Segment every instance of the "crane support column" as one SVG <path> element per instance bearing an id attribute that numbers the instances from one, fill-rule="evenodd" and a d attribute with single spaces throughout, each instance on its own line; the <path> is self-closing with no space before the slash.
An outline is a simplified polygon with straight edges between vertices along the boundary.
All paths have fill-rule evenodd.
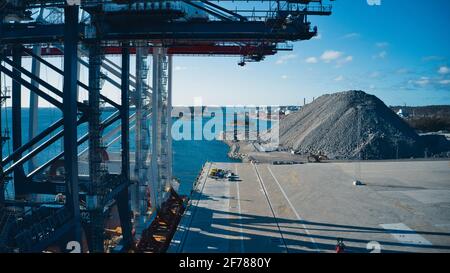
<path id="1" fill-rule="evenodd" d="M 169 120 L 168 92 L 169 82 L 169 63 L 167 55 L 167 49 L 159 46 L 155 46 L 153 52 L 153 82 L 152 105 L 152 158 L 151 162 L 152 170 L 152 188 L 156 196 L 156 209 L 159 209 L 166 198 L 170 181 L 169 150 L 170 150 L 169 143 L 170 137 Z"/>
<path id="2" fill-rule="evenodd" d="M 167 106 L 167 132 L 168 136 L 167 145 L 168 150 L 167 153 L 167 161 L 168 175 L 167 179 L 169 183 L 171 183 L 173 178 L 173 174 L 171 173 L 173 172 L 172 165 L 173 161 L 172 140 L 171 130 L 172 128 L 172 90 L 173 84 L 172 86 L 173 68 L 173 57 L 172 55 L 168 55 L 168 83 Z"/>
<path id="3" fill-rule="evenodd" d="M 77 146 L 77 50 L 79 37 L 78 36 L 78 20 L 79 8 L 77 5 L 71 6 L 66 5 L 64 9 L 65 20 L 64 29 L 64 71 L 63 94 L 63 113 L 64 135 L 64 157 L 65 181 L 67 189 L 66 198 L 66 205 L 73 216 L 74 229 L 74 235 L 73 240 L 77 241 L 81 243 L 81 224 L 79 200 L 78 165 Z"/>
<path id="4" fill-rule="evenodd" d="M 22 115 L 21 111 L 22 91 L 21 84 L 17 81 L 13 79 L 12 86 L 12 141 L 13 151 L 15 151 L 22 146 Z M 20 166 L 14 170 L 14 182 L 15 196 L 21 195 L 24 191 L 25 176 L 23 166 Z M 13 62 L 17 67 L 21 67 L 22 63 L 22 45 L 15 45 L 13 48 L 12 59 L 13 57 Z M 14 78 L 18 79 L 21 78 L 21 72 L 16 69 L 13 69 Z M 18 154 L 13 160 L 15 162 L 20 159 L 21 155 L 22 154 Z"/>
<path id="5" fill-rule="evenodd" d="M 135 221 L 135 227 L 137 235 L 148 226 L 150 217 L 154 216 L 151 212 L 151 208 L 155 201 L 149 195 L 153 194 L 149 186 L 151 181 L 149 161 L 150 155 L 150 149 L 149 112 L 151 105 L 149 92 L 147 84 L 148 70 L 148 47 L 143 43 L 136 47 L 136 87 L 133 94 L 133 100 L 136 108 L 135 135 L 135 179 L 136 183 L 133 188 L 133 210 L 137 213 Z"/>
<path id="6" fill-rule="evenodd" d="M 151 136 L 152 143 L 151 166 L 151 170 L 152 188 L 151 186 L 152 202 L 153 205 L 158 211 L 160 204 L 158 199 L 160 190 L 159 172 L 158 163 L 159 146 L 160 137 L 159 139 L 160 121 L 160 105 L 159 101 L 160 97 L 160 92 L 159 72 L 160 62 L 159 58 L 161 54 L 161 47 L 153 47 L 153 82 L 152 89 L 153 87 L 152 98 L 152 138 Z"/>
<path id="7" fill-rule="evenodd" d="M 128 47 L 122 47 L 122 60 L 121 83 L 121 169 L 122 183 L 126 183 L 127 185 L 124 190 L 120 193 L 117 199 L 119 215 L 122 229 L 123 241 L 122 245 L 126 248 L 130 246 L 133 240 L 132 235 L 131 210 L 130 201 L 129 185 L 130 183 L 130 157 L 129 153 L 130 149 L 129 134 L 130 127 L 129 122 L 130 115 L 129 114 L 129 107 L 130 63 L 130 52 Z"/>
<path id="8" fill-rule="evenodd" d="M 100 114 L 100 93 L 101 69 L 102 57 L 99 44 L 97 42 L 89 46 L 89 113 L 88 117 L 89 125 L 89 180 L 88 194 L 86 197 L 86 207 L 89 213 L 89 229 L 87 232 L 89 240 L 91 252 L 104 252 L 104 204 L 102 188 L 104 187 L 103 183 L 105 180 L 106 170 L 101 155 L 105 152 L 101 144 Z"/>
<path id="9" fill-rule="evenodd" d="M 38 96 L 35 92 L 30 92 L 29 113 L 29 127 L 28 140 L 33 139 L 37 135 L 38 129 Z M 36 58 L 32 58 L 32 62 L 31 71 L 34 76 L 40 77 L 40 62 Z M 35 169 L 36 165 L 36 158 L 31 158 L 28 165 L 28 171 L 30 172 Z M 41 55 L 41 45 L 36 45 L 32 47 L 33 54 L 39 56 Z M 32 79 L 31 84 L 36 87 L 39 87 L 39 83 Z M 34 146 L 31 146 L 29 151 L 33 150 Z"/>

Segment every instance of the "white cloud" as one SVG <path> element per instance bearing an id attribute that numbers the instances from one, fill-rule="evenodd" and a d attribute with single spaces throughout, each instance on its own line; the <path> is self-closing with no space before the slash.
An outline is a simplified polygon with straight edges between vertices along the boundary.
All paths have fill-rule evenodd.
<path id="1" fill-rule="evenodd" d="M 318 62 L 318 61 L 316 57 L 310 57 L 306 59 L 305 60 L 306 63 L 314 64 Z"/>
<path id="2" fill-rule="evenodd" d="M 287 54 L 289 55 L 284 55 L 279 57 L 279 58 L 276 62 L 276 64 L 283 64 L 290 60 L 298 58 L 297 57 L 297 55 L 293 54 Z"/>
<path id="3" fill-rule="evenodd" d="M 174 70 L 177 71 L 187 70 L 187 67 L 181 66 L 175 66 Z"/>
<path id="4" fill-rule="evenodd" d="M 387 42 L 380 42 L 376 43 L 376 46 L 380 48 L 385 48 L 389 46 L 389 43 Z"/>
<path id="5" fill-rule="evenodd" d="M 280 77 L 284 80 L 288 79 L 288 76 L 287 75 L 283 75 Z"/>
<path id="6" fill-rule="evenodd" d="M 432 87 L 441 88 L 443 87 L 448 88 L 446 87 L 450 85 L 450 79 L 445 79 L 447 78 L 442 79 L 424 76 L 421 77 L 415 80 L 410 80 L 409 79 L 408 84 L 412 85 L 415 87 L 423 87 L 421 88 L 428 87 Z"/>
<path id="7" fill-rule="evenodd" d="M 384 59 L 387 55 L 387 51 L 384 49 L 386 48 L 390 45 L 389 44 L 388 42 L 378 42 L 374 45 L 377 47 L 383 50 L 379 52 L 379 53 L 373 56 L 373 59 Z"/>
<path id="8" fill-rule="evenodd" d="M 450 68 L 446 66 L 441 66 L 438 71 L 438 73 L 443 75 L 448 74 L 450 73 Z"/>
<path id="9" fill-rule="evenodd" d="M 373 72 L 368 76 L 371 78 L 376 78 L 380 76 L 380 72 L 376 71 L 374 72 Z"/>
<path id="10" fill-rule="evenodd" d="M 346 57 L 338 60 L 338 64 L 340 65 L 353 61 L 353 56 L 348 56 Z"/>
<path id="11" fill-rule="evenodd" d="M 410 72 L 410 70 L 406 68 L 403 68 L 399 69 L 395 72 L 398 74 L 406 74 Z"/>
<path id="12" fill-rule="evenodd" d="M 307 63 L 318 63 L 320 58 L 320 60 L 325 63 L 335 62 L 336 64 L 336 68 L 340 67 L 344 64 L 353 61 L 353 56 L 349 55 L 346 56 L 343 52 L 332 50 L 327 50 L 323 52 L 323 53 L 319 58 L 315 57 L 309 57 L 305 59 L 306 64 Z"/>
<path id="13" fill-rule="evenodd" d="M 440 61 L 444 59 L 443 57 L 439 56 L 426 56 L 422 58 L 422 60 L 427 62 L 432 61 Z"/>
<path id="14" fill-rule="evenodd" d="M 340 81 L 344 80 L 344 77 L 341 75 L 337 77 L 333 80 L 336 81 Z"/>
<path id="15" fill-rule="evenodd" d="M 317 39 L 318 40 L 322 39 L 322 35 L 319 33 L 319 35 L 318 33 L 316 37 L 315 35 L 312 39 Z"/>
<path id="16" fill-rule="evenodd" d="M 417 85 L 424 86 L 429 84 L 430 83 L 430 79 L 427 77 L 422 77 L 418 80 L 417 80 L 413 82 Z"/>
<path id="17" fill-rule="evenodd" d="M 341 38 L 347 39 L 356 38 L 360 37 L 360 34 L 358 33 L 349 33 L 345 35 Z"/>
<path id="18" fill-rule="evenodd" d="M 327 50 L 322 54 L 320 58 L 325 62 L 328 63 L 334 60 L 336 60 L 340 58 L 343 54 L 342 52 L 331 50 Z"/>
<path id="19" fill-rule="evenodd" d="M 376 55 L 372 57 L 375 59 L 384 59 L 387 55 L 387 51 L 384 50 L 380 52 Z"/>

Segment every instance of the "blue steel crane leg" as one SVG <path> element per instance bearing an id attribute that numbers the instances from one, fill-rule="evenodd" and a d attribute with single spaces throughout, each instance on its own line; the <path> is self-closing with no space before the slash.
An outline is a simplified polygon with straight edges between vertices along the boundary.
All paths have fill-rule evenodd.
<path id="1" fill-rule="evenodd" d="M 90 253 L 101 253 L 105 251 L 104 243 L 105 237 L 104 233 L 105 225 L 105 214 L 103 210 L 103 195 L 101 189 L 105 186 L 101 185 L 105 178 L 105 174 L 102 168 L 102 160 L 99 152 L 101 148 L 101 144 L 100 115 L 100 85 L 101 63 L 102 55 L 99 43 L 97 41 L 89 45 L 89 113 L 88 117 L 89 141 L 89 184 L 86 197 L 86 208 L 89 214 L 90 221 L 85 227 L 86 234 L 88 239 Z"/>
<path id="2" fill-rule="evenodd" d="M 78 241 L 81 245 L 81 223 L 79 201 L 78 168 L 77 146 L 77 46 L 79 37 L 78 22 L 79 7 L 75 5 L 73 6 L 65 6 L 64 11 L 64 18 L 65 22 L 64 31 L 64 46 L 65 50 L 64 55 L 64 71 L 63 94 L 63 109 L 64 131 L 64 157 L 65 179 L 67 193 L 66 194 L 66 205 L 72 214 L 74 221 L 73 240 Z"/>
<path id="3" fill-rule="evenodd" d="M 13 81 L 12 86 L 12 141 L 13 151 L 18 150 L 22 145 L 22 138 L 21 109 L 22 111 L 21 102 L 21 84 L 16 81 Z M 17 196 L 24 193 L 25 176 L 23 166 L 19 166 L 21 167 L 14 170 L 14 182 L 15 196 Z M 14 64 L 21 66 L 22 58 L 22 51 L 20 45 L 15 45 L 13 49 L 12 55 Z M 22 154 L 18 154 L 13 158 L 14 162 L 20 160 Z M 14 69 L 13 74 L 16 78 L 20 76 L 20 72 Z"/>
<path id="4" fill-rule="evenodd" d="M 30 92 L 29 109 L 29 120 L 28 137 L 28 141 L 32 140 L 36 136 L 38 132 L 38 114 L 39 104 L 38 106 L 39 99 L 38 95 L 34 93 Z M 36 76 L 40 78 L 40 62 L 35 59 L 32 59 L 32 69 L 31 73 Z M 37 162 L 37 158 L 32 158 L 28 163 L 28 170 L 30 171 L 36 168 Z M 41 45 L 34 45 L 32 50 L 35 54 L 40 55 L 41 51 Z M 32 79 L 31 84 L 39 88 L 39 83 Z M 43 10 L 42 8 L 39 14 L 42 14 Z M 30 151 L 33 149 L 30 147 Z"/>
<path id="5" fill-rule="evenodd" d="M 130 175 L 129 134 L 129 107 L 130 63 L 130 55 L 129 48 L 123 46 L 122 53 L 121 89 L 121 165 L 121 172 L 123 183 L 128 184 L 125 188 L 119 195 L 117 199 L 118 210 L 122 229 L 123 241 L 122 245 L 126 248 L 130 246 L 133 241 L 132 234 L 132 227 L 131 218 L 132 214 L 131 210 L 129 186 L 130 184 Z"/>

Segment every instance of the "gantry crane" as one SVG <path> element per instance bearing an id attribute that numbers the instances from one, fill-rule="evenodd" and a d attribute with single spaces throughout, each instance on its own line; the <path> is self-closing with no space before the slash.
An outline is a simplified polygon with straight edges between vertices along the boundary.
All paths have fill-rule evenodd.
<path id="1" fill-rule="evenodd" d="M 165 1 L 145 0 L 0 0 L 0 74 L 12 80 L 11 97 L 3 91 L 9 88 L 2 86 L 2 102 L 11 99 L 12 132 L 11 136 L 12 152 L 2 156 L 0 184 L 0 193 L 4 193 L 7 183 L 14 184 L 14 197 L 0 198 L 0 251 L 37 252 L 59 243 L 63 245 L 69 241 L 86 242 L 82 247 L 94 252 L 105 252 L 105 238 L 106 220 L 113 207 L 117 208 L 120 220 L 123 250 L 128 249 L 148 228 L 170 195 L 172 181 L 172 151 L 170 134 L 172 102 L 172 59 L 174 55 L 226 55 L 241 56 L 240 66 L 250 61 L 260 61 L 280 50 L 292 50 L 285 43 L 310 39 L 317 34 L 317 28 L 310 25 L 308 15 L 331 15 L 331 7 L 320 0 L 288 0 L 284 1 L 244 0 L 222 0 L 218 1 L 194 0 Z M 39 133 L 37 129 L 38 98 L 46 101 L 61 111 L 62 117 Z M 120 171 L 114 172 L 108 169 L 107 128 L 119 134 L 121 140 Z M 25 88 L 30 91 L 29 139 L 22 141 L 22 92 Z M 63 139 L 63 150 L 40 165 L 34 160 L 59 139 Z M 61 91 L 40 77 L 41 65 L 64 78 Z M 121 101 L 115 101 L 102 92 L 103 81 L 108 82 L 121 93 Z M 135 130 L 135 148 L 133 170 L 130 169 L 130 128 Z M 89 69 L 88 84 L 84 84 L 78 77 L 81 64 Z M 60 56 L 64 61 L 64 68 L 60 69 L 46 59 L 51 56 Z M 88 171 L 82 176 L 79 171 L 83 153 L 87 153 Z M 130 75 L 130 55 L 136 55 L 136 74 Z M 32 58 L 31 72 L 22 65 L 22 58 Z M 102 115 L 103 104 L 115 110 L 107 118 Z M 121 65 L 116 64 L 107 58 L 111 55 L 121 56 Z M 55 196 L 51 201 L 36 200 L 36 195 Z M 88 133 L 79 135 L 79 127 L 87 123 Z M 88 101 L 81 101 L 78 94 L 83 91 L 88 93 Z M 89 147 L 80 153 L 79 147 L 87 142 Z M 8 141 L 8 136 L 2 136 L 1 145 Z M 152 56 L 152 67 L 149 66 L 148 56 Z M 150 76 L 152 85 L 145 80 Z"/>

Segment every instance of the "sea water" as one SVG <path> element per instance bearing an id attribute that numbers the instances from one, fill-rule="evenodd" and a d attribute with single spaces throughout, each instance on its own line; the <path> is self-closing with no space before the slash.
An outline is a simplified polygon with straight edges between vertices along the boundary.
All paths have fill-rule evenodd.
<path id="1" fill-rule="evenodd" d="M 214 162 L 235 162 L 239 160 L 231 159 L 227 156 L 229 148 L 225 143 L 219 140 L 186 140 L 173 140 L 173 175 L 180 180 L 179 193 L 188 195 L 202 167 L 207 161 Z M 38 132 L 40 132 L 48 127 L 62 117 L 61 111 L 56 108 L 40 108 L 38 112 Z M 43 164 L 62 151 L 62 139 L 57 141 L 36 156 L 36 160 L 37 166 Z M 2 128 L 4 134 L 6 129 L 11 132 L 12 128 L 11 113 L 11 108 L 2 108 Z M 22 140 L 24 144 L 28 139 L 28 131 L 29 109 L 23 107 L 22 112 Z M 5 158 L 8 154 L 12 153 L 12 141 L 7 141 L 3 146 L 2 157 Z M 86 122 L 78 127 L 78 138 L 87 133 L 88 127 Z M 107 151 L 120 152 L 120 139 L 109 147 Z M 134 152 L 134 130 L 130 130 L 130 151 Z M 110 110 L 106 110 L 102 112 L 102 120 L 114 113 Z M 120 126 L 120 121 L 117 122 L 104 131 L 104 135 L 116 126 Z M 84 150 L 89 146 L 87 141 L 77 149 L 80 152 Z M 192 137 L 196 130 L 203 130 L 198 126 L 192 126 Z M 12 185 L 8 185 L 7 194 L 11 197 Z M 202 118 L 203 125 L 207 122 L 209 118 Z M 28 169 L 28 165 L 26 162 L 24 166 L 26 172 Z M 231 130 L 227 123 L 226 130 Z M 55 133 L 61 130 L 62 127 L 55 131 Z M 198 122 L 199 118 L 194 118 Z"/>

